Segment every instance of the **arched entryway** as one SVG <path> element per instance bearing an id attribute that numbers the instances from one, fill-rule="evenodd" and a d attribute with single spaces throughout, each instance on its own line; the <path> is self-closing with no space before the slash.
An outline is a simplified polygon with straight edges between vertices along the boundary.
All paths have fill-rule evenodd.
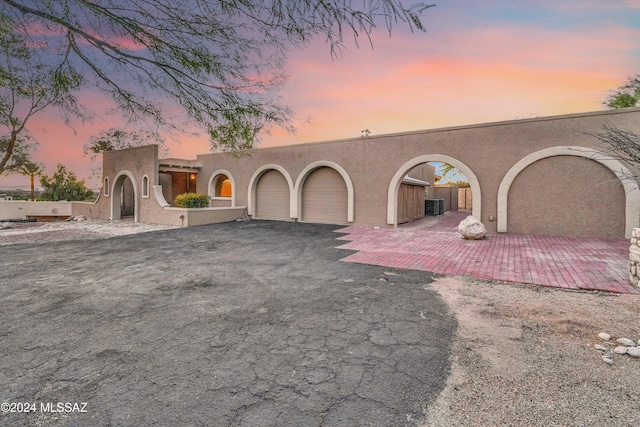
<path id="1" fill-rule="evenodd" d="M 123 218 L 130 217 L 137 223 L 139 220 L 139 196 L 137 183 L 132 173 L 128 171 L 121 171 L 114 180 L 111 192 L 111 220 L 119 220 Z"/>
<path id="2" fill-rule="evenodd" d="M 479 182 L 475 174 L 467 165 L 457 159 L 447 155 L 437 154 L 430 154 L 416 157 L 406 162 L 400 167 L 392 178 L 388 187 L 387 204 L 387 223 L 396 227 L 398 226 L 398 199 L 401 184 L 409 172 L 417 166 L 430 162 L 440 162 L 450 164 L 466 177 L 469 182 L 473 196 L 471 214 L 481 221 L 481 208 L 482 196 Z"/>

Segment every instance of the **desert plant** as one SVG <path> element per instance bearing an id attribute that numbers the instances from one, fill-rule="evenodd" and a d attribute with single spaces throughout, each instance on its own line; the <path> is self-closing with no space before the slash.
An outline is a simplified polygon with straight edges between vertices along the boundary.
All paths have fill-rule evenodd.
<path id="1" fill-rule="evenodd" d="M 209 207 L 210 203 L 210 197 L 206 195 L 202 194 L 194 193 L 184 193 L 177 196 L 174 203 L 176 207 L 187 208 L 198 208 Z"/>

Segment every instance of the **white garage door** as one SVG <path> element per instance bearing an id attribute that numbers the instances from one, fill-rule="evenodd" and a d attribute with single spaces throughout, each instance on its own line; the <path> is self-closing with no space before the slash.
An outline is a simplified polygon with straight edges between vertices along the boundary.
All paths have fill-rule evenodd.
<path id="1" fill-rule="evenodd" d="M 256 190 L 256 218 L 278 220 L 290 220 L 290 196 L 288 184 L 284 176 L 278 170 L 270 170 L 262 175 L 258 182 Z"/>
<path id="2" fill-rule="evenodd" d="M 313 171 L 304 182 L 302 196 L 302 220 L 309 222 L 347 224 L 347 210 L 348 204 L 347 187 L 341 175 L 334 169 L 327 167 L 322 167 Z"/>

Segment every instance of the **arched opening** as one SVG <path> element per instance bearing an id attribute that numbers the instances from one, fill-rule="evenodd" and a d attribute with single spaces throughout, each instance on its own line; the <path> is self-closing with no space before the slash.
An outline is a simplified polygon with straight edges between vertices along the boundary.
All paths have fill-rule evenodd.
<path id="1" fill-rule="evenodd" d="M 211 207 L 228 207 L 235 206 L 235 183 L 230 173 L 224 170 L 220 170 L 213 173 L 209 181 L 209 188 L 208 192 L 211 199 Z"/>
<path id="2" fill-rule="evenodd" d="M 127 171 L 123 171 L 118 174 L 114 181 L 111 193 L 111 219 L 116 220 L 128 218 L 136 222 L 139 222 L 139 200 L 137 190 L 137 186 L 133 174 Z"/>
<path id="3" fill-rule="evenodd" d="M 470 213 L 475 217 L 481 220 L 481 194 L 479 182 L 476 176 L 470 168 L 460 161 L 450 156 L 439 154 L 432 154 L 417 157 L 405 162 L 397 171 L 389 183 L 387 202 L 387 223 L 396 227 L 401 223 L 420 218 L 421 203 L 425 205 L 422 211 L 427 216 L 436 216 L 448 211 L 459 211 L 459 188 L 454 185 L 446 185 L 438 186 L 436 179 L 438 168 L 442 168 L 441 164 L 445 163 L 451 166 L 455 171 L 454 177 L 456 181 L 464 179 L 468 182 L 471 199 L 469 203 Z M 419 196 L 421 192 L 425 195 L 422 201 Z M 423 190 L 418 190 L 414 187 L 422 187 Z"/>

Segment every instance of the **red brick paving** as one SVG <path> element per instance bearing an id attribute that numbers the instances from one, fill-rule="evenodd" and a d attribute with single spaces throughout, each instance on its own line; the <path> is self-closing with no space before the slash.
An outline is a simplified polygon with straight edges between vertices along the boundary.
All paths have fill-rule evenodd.
<path id="1" fill-rule="evenodd" d="M 376 229 L 365 227 L 348 227 L 336 231 L 346 234 L 338 239 L 351 241 L 338 248 L 359 251 L 347 257 L 343 261 L 392 267 L 421 270 L 450 275 L 464 275 L 479 278 L 526 283 L 563 288 L 638 294 L 640 290 L 629 284 L 627 268 L 629 242 L 625 239 L 579 238 L 555 236 L 498 234 L 479 241 L 463 240 L 457 232 L 457 225 L 468 213 L 463 212 L 448 213 L 443 216 L 426 218 L 396 229 Z"/>

